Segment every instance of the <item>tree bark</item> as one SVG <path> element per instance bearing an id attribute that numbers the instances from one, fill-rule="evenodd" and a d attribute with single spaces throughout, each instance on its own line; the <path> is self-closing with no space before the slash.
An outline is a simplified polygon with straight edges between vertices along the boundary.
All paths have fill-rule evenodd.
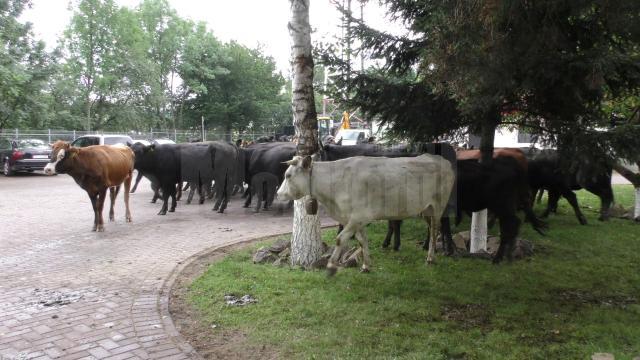
<path id="1" fill-rule="evenodd" d="M 613 169 L 621 175 L 626 179 L 631 182 L 635 189 L 635 197 L 634 218 L 636 221 L 640 221 L 640 173 L 635 173 L 630 169 L 618 162 L 613 164 Z M 640 161 L 637 164 L 639 172 L 640 170 Z"/>
<path id="2" fill-rule="evenodd" d="M 292 102 L 295 130 L 298 140 L 297 155 L 312 155 L 318 151 L 318 141 L 317 116 L 315 108 L 313 85 L 313 65 L 311 39 L 311 28 L 309 22 L 309 10 L 310 0 L 290 0 L 290 21 L 288 25 L 289 31 L 292 40 L 291 55 L 291 60 L 293 79 L 293 89 Z M 321 257 L 321 244 L 319 216 L 305 214 L 304 198 L 294 202 L 294 215 L 291 245 L 291 265 L 309 267 Z"/>
<path id="3" fill-rule="evenodd" d="M 480 146 L 481 156 L 480 162 L 486 164 L 490 164 L 493 158 L 495 132 L 496 128 L 500 121 L 500 114 L 497 109 L 493 109 L 486 114 L 481 129 L 481 142 Z M 470 253 L 486 252 L 487 234 L 487 209 L 472 214 L 472 224 L 470 234 Z"/>

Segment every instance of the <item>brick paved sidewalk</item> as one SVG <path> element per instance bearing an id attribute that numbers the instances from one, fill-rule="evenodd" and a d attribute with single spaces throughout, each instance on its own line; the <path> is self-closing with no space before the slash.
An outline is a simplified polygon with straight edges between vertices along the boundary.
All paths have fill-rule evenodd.
<path id="1" fill-rule="evenodd" d="M 122 193 L 118 198 L 115 223 L 107 223 L 105 233 L 91 233 L 93 216 L 88 196 L 66 175 L 51 177 L 32 175 L 0 179 L 0 359 L 81 359 L 104 359 L 181 359 L 198 357 L 176 333 L 166 311 L 166 296 L 161 293 L 163 284 L 177 266 L 191 255 L 211 247 L 291 231 L 291 216 L 278 216 L 271 212 L 255 214 L 241 207 L 241 201 L 238 197 L 229 204 L 228 213 L 221 214 L 211 211 L 212 202 L 201 205 L 186 205 L 181 200 L 176 213 L 158 217 L 159 205 L 149 203 L 152 194 L 147 183 L 141 183 L 138 192 L 131 196 L 133 224 L 125 224 Z"/>

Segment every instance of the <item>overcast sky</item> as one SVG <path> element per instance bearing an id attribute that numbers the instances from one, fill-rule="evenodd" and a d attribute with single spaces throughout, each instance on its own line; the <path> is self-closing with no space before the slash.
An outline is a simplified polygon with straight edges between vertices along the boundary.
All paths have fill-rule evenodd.
<path id="1" fill-rule="evenodd" d="M 267 55 L 273 56 L 277 63 L 279 69 L 286 73 L 289 67 L 289 36 L 287 26 L 289 14 L 289 0 L 168 0 L 181 17 L 197 21 L 204 21 L 217 38 L 223 41 L 235 40 L 251 48 L 261 45 Z M 69 5 L 69 0 L 33 0 L 33 7 L 24 12 L 22 19 L 33 23 L 35 36 L 45 41 L 50 49 L 54 47 L 56 42 L 66 27 L 72 15 Z M 313 42 L 341 34 L 340 15 L 330 3 L 330 0 L 311 0 L 310 14 L 312 27 L 317 30 L 312 36 Z M 383 19 L 384 11 L 377 6 L 374 0 L 364 7 L 365 20 L 374 24 L 374 26 L 388 28 L 388 23 Z M 141 1 L 139 0 L 115 0 L 119 5 L 135 8 Z M 352 5 L 355 13 L 359 14 L 359 2 L 354 0 Z"/>

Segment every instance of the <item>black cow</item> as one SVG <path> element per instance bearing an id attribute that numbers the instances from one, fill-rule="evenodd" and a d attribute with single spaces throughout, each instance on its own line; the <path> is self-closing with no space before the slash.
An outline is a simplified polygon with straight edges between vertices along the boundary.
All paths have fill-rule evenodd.
<path id="1" fill-rule="evenodd" d="M 137 143 L 131 146 L 135 156 L 135 163 L 134 167 L 145 176 L 153 183 L 157 183 L 162 191 L 163 205 L 158 215 L 165 215 L 167 211 L 174 212 L 177 205 L 176 198 L 176 184 L 181 183 L 181 175 L 180 152 L 178 147 L 174 144 L 156 145 L 154 144 L 147 146 Z M 168 208 L 168 197 L 172 198 L 171 209 Z"/>
<path id="2" fill-rule="evenodd" d="M 211 154 L 211 158 L 213 161 L 213 167 L 215 202 L 214 206 L 212 210 L 223 213 L 226 208 L 234 186 L 237 182 L 238 173 L 238 148 L 232 143 L 221 141 L 214 141 L 209 143 Z"/>
<path id="3" fill-rule="evenodd" d="M 583 188 L 599 197 L 601 201 L 600 215 L 599 220 L 603 221 L 609 219 L 609 210 L 614 198 L 611 183 L 612 167 L 604 162 L 598 162 L 588 158 L 581 159 L 572 165 L 569 161 L 563 162 L 558 152 L 554 150 L 539 150 L 525 149 L 529 162 L 529 182 L 531 189 L 534 194 L 541 189 L 547 190 L 549 195 L 547 207 L 541 217 L 547 217 L 551 211 L 555 211 L 560 196 L 564 197 L 570 203 L 580 223 L 584 225 L 587 221 L 579 207 L 576 196 L 573 190 L 578 190 Z"/>
<path id="4" fill-rule="evenodd" d="M 267 210 L 272 205 L 279 183 L 278 178 L 276 175 L 266 172 L 263 172 L 253 175 L 251 186 L 251 195 L 256 197 L 256 203 L 255 211 L 259 212 L 263 200 L 264 204 L 263 210 Z"/>
<path id="5" fill-rule="evenodd" d="M 278 178 L 278 183 L 282 183 L 284 178 L 284 174 L 288 166 L 284 162 L 291 160 L 296 152 L 296 144 L 289 142 L 272 142 L 270 143 L 255 144 L 249 147 L 245 148 L 245 155 L 248 162 L 246 169 L 245 180 L 249 186 L 246 192 L 247 196 L 244 207 L 249 207 L 252 200 L 251 192 L 252 177 L 256 174 L 264 172 L 270 173 L 274 175 Z"/>
<path id="6" fill-rule="evenodd" d="M 211 186 L 211 183 L 214 179 L 214 174 L 212 152 L 210 147 L 210 143 L 201 143 L 185 143 L 177 145 L 179 150 L 181 167 L 181 181 L 185 181 L 190 185 L 189 194 L 187 198 L 187 203 L 190 203 L 196 190 L 198 191 L 199 197 L 199 203 L 203 205 L 205 198 L 205 188 Z"/>
<path id="7" fill-rule="evenodd" d="M 462 160 L 457 162 L 457 222 L 459 223 L 463 211 L 469 213 L 487 209 L 498 218 L 500 225 L 500 234 L 501 242 L 497 253 L 493 259 L 494 263 L 500 262 L 505 254 L 510 257 L 519 229 L 520 221 L 516 214 L 521 199 L 528 197 L 527 176 L 516 160 L 510 157 L 497 157 L 489 164 L 482 164 L 475 160 Z M 448 217 L 442 217 L 442 234 L 447 254 L 452 254 L 454 250 L 449 221 Z M 542 234 L 545 224 L 536 218 L 530 207 L 524 207 L 525 217 L 535 230 Z"/>

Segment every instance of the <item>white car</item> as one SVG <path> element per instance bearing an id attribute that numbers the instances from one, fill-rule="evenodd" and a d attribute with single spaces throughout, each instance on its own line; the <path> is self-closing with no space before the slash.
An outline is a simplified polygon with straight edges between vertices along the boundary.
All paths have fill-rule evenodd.
<path id="1" fill-rule="evenodd" d="M 367 134 L 368 130 L 362 129 L 340 129 L 335 137 L 335 143 L 343 145 L 354 145 L 367 142 Z"/>
<path id="2" fill-rule="evenodd" d="M 70 144 L 75 147 L 83 147 L 95 145 L 122 145 L 131 146 L 134 141 L 130 136 L 126 135 L 86 135 L 79 137 Z"/>

